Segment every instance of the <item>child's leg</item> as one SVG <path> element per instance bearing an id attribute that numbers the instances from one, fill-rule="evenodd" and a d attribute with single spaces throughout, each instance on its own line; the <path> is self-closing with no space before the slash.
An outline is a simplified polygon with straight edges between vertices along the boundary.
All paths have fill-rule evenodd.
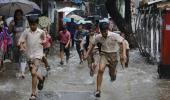
<path id="1" fill-rule="evenodd" d="M 121 52 L 119 52 L 120 60 L 121 65 L 124 70 L 125 64 L 125 60 L 123 58 L 123 53 Z"/>
<path id="2" fill-rule="evenodd" d="M 66 62 L 68 63 L 70 55 L 70 48 L 69 47 L 64 50 L 64 51 L 66 55 Z"/>
<path id="3" fill-rule="evenodd" d="M 93 77 L 94 73 L 93 67 L 94 65 L 93 54 L 90 54 L 88 58 L 87 57 L 88 66 L 90 70 L 90 76 Z"/>
<path id="4" fill-rule="evenodd" d="M 37 77 L 37 70 L 38 70 L 35 65 L 34 65 L 32 61 L 30 61 L 29 64 L 30 71 L 32 76 L 32 94 L 35 95 L 36 95 L 36 90 L 38 78 Z"/>
<path id="5" fill-rule="evenodd" d="M 43 80 L 43 78 L 38 72 L 38 68 L 40 64 L 40 60 L 38 59 L 33 59 L 35 60 L 31 60 L 28 62 L 30 70 L 32 77 L 32 95 L 36 95 L 36 91 L 37 85 L 38 80 Z"/>
<path id="6" fill-rule="evenodd" d="M 38 59 L 36 59 L 35 62 L 35 66 L 39 67 L 38 68 L 37 73 L 36 72 L 38 80 L 42 80 L 43 78 L 43 77 L 40 67 L 42 67 L 40 63 L 42 62 Z"/>
<path id="7" fill-rule="evenodd" d="M 109 69 L 109 73 L 111 80 L 111 81 L 115 81 L 116 80 L 117 68 L 116 67 L 118 63 L 117 57 L 117 53 L 109 53 L 111 54 L 107 55 L 110 60 L 108 67 Z"/>
<path id="8" fill-rule="evenodd" d="M 83 50 L 83 41 L 81 41 L 80 44 L 80 50 Z"/>
<path id="9" fill-rule="evenodd" d="M 42 60 L 45 66 L 45 68 L 48 68 L 49 66 L 47 59 L 44 55 L 42 59 Z"/>
<path id="10" fill-rule="evenodd" d="M 19 59 L 21 59 L 19 61 L 21 74 L 22 78 L 26 77 L 25 76 L 25 70 L 27 65 L 26 64 L 26 53 L 25 55 L 24 51 L 20 51 L 20 55 Z"/>
<path id="11" fill-rule="evenodd" d="M 61 43 L 60 44 L 60 57 L 61 61 L 60 64 L 63 65 L 63 60 L 64 62 L 63 58 L 64 60 L 64 53 L 65 45 Z"/>
<path id="12" fill-rule="evenodd" d="M 94 62 L 93 66 L 94 70 L 94 73 L 96 73 L 98 68 L 99 62 L 100 57 L 98 49 L 95 49 L 93 54 L 94 58 Z"/>
<path id="13" fill-rule="evenodd" d="M 26 64 L 26 62 L 21 62 L 20 64 L 21 70 L 21 74 L 24 79 L 25 74 Z"/>
<path id="14" fill-rule="evenodd" d="M 86 55 L 87 51 L 85 48 L 83 51 L 83 56 Z M 83 57 L 83 59 L 84 59 L 84 58 Z"/>
<path id="15" fill-rule="evenodd" d="M 34 59 L 34 64 L 37 69 L 36 74 L 38 81 L 39 79 L 38 85 L 38 89 L 41 90 L 43 89 L 43 86 L 46 74 L 46 70 L 44 70 L 44 68 L 42 64 L 42 60 L 38 59 Z"/>
<path id="16" fill-rule="evenodd" d="M 128 67 L 129 59 L 129 50 L 127 48 L 126 53 L 127 59 L 126 60 L 125 65 L 126 69 Z"/>
<path id="17" fill-rule="evenodd" d="M 64 60 L 64 51 L 62 49 L 60 52 L 60 57 L 62 63 Z"/>
<path id="18" fill-rule="evenodd" d="M 91 63 L 92 67 L 91 69 L 94 76 L 96 69 L 98 63 L 97 60 L 99 58 L 97 58 L 95 53 L 97 52 L 93 52 L 91 56 L 92 56 L 92 65 Z"/>
<path id="19" fill-rule="evenodd" d="M 80 45 L 80 49 L 82 60 L 84 57 L 84 48 L 83 41 L 81 41 Z"/>
<path id="20" fill-rule="evenodd" d="M 50 66 L 49 66 L 47 58 L 44 56 L 43 55 L 42 61 L 44 64 L 47 71 L 51 70 L 50 69 Z"/>

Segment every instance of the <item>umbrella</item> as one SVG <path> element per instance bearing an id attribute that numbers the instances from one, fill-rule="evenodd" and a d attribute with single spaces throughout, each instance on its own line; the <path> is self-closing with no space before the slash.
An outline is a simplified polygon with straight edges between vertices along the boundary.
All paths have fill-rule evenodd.
<path id="1" fill-rule="evenodd" d="M 90 23 L 91 25 L 92 21 L 79 20 L 77 23 L 78 24 L 85 24 Z"/>
<path id="2" fill-rule="evenodd" d="M 34 9 L 34 10 L 26 14 L 26 16 L 35 15 L 40 15 L 41 13 L 41 11 L 39 10 Z"/>
<path id="3" fill-rule="evenodd" d="M 67 18 L 74 18 L 74 20 L 83 20 L 84 18 L 78 15 L 72 14 L 74 15 L 68 15 Z"/>
<path id="4" fill-rule="evenodd" d="M 32 2 L 31 3 L 34 9 L 30 12 L 29 11 L 28 15 L 31 14 L 41 14 L 42 13 L 40 8 L 36 3 Z"/>
<path id="5" fill-rule="evenodd" d="M 39 23 L 40 27 L 44 28 L 42 27 L 48 27 L 49 24 L 50 26 L 50 21 L 48 17 L 44 16 L 40 17 L 39 18 Z"/>
<path id="6" fill-rule="evenodd" d="M 98 21 L 100 22 L 104 22 L 109 23 L 109 19 L 108 18 L 104 18 L 104 19 Z"/>
<path id="7" fill-rule="evenodd" d="M 79 9 L 72 7 L 65 7 L 61 9 L 56 10 L 59 12 L 64 12 L 64 16 L 65 16 L 72 12 Z"/>
<path id="8" fill-rule="evenodd" d="M 36 10 L 40 10 L 39 6 L 33 2 L 26 0 L 0 0 L 0 15 L 7 16 L 13 16 L 15 11 L 15 10 L 20 9 L 22 10 L 24 14 L 26 14 L 36 9 Z"/>
<path id="9" fill-rule="evenodd" d="M 63 22 L 67 23 L 65 22 L 71 22 L 71 19 L 69 18 L 64 17 L 63 20 Z"/>

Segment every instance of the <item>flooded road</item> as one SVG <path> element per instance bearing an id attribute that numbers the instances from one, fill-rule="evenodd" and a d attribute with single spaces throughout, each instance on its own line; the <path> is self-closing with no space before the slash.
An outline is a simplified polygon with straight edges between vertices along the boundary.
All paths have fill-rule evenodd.
<path id="1" fill-rule="evenodd" d="M 151 65 L 146 63 L 145 58 L 141 57 L 136 49 L 130 52 L 130 61 L 129 68 L 123 70 L 119 63 L 118 67 L 117 80 L 114 82 L 110 82 L 110 78 L 108 74 L 108 69 L 106 69 L 103 82 L 101 98 L 97 100 L 170 100 L 170 80 L 160 79 L 158 78 L 157 69 L 157 65 Z M 87 66 L 87 61 L 80 65 L 77 53 L 75 50 L 72 50 L 70 60 L 68 64 L 61 65 L 59 64 L 60 60 L 56 53 L 52 53 L 49 57 L 49 62 L 52 69 L 48 72 L 48 76 L 45 82 L 44 88 L 42 91 L 38 91 L 38 100 L 96 100 L 96 99 L 93 95 L 94 90 L 95 92 L 96 74 L 92 79 L 89 74 L 89 70 Z M 31 90 L 31 76 L 28 70 L 25 79 L 19 79 L 15 76 L 18 71 L 17 65 L 9 63 L 6 63 L 7 71 L 3 73 L 0 73 L 0 100 L 28 100 L 30 96 Z"/>

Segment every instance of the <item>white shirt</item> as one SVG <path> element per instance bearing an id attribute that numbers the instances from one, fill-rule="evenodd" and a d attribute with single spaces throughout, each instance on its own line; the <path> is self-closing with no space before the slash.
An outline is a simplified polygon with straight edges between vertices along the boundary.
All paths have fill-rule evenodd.
<path id="1" fill-rule="evenodd" d="M 108 31 L 108 35 L 107 38 L 105 38 L 101 35 L 103 34 L 100 34 L 96 35 L 94 43 L 91 44 L 97 45 L 95 44 L 99 43 L 103 44 L 101 46 L 101 51 L 109 53 L 113 52 L 117 52 L 119 49 L 118 43 L 124 42 L 122 41 L 125 39 L 118 34 L 113 32 Z"/>
<path id="2" fill-rule="evenodd" d="M 43 52 L 43 45 L 41 44 L 43 39 L 45 36 L 45 32 L 42 30 L 38 28 L 37 29 L 37 30 L 33 32 L 34 31 L 29 30 L 31 29 L 29 28 L 25 30 L 21 36 L 19 40 L 19 42 L 25 42 L 27 47 L 26 52 L 29 59 L 34 59 L 39 58 L 37 59 L 42 59 L 43 55 L 44 57 Z"/>

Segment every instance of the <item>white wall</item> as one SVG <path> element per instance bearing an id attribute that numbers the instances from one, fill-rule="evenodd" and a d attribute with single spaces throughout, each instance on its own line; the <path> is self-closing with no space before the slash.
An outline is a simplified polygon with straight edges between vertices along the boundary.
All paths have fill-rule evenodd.
<path id="1" fill-rule="evenodd" d="M 54 9 L 58 8 L 57 7 L 57 5 L 55 1 L 53 0 L 49 1 L 48 2 L 49 5 L 48 10 L 48 16 L 51 21 L 52 24 L 54 21 Z"/>

